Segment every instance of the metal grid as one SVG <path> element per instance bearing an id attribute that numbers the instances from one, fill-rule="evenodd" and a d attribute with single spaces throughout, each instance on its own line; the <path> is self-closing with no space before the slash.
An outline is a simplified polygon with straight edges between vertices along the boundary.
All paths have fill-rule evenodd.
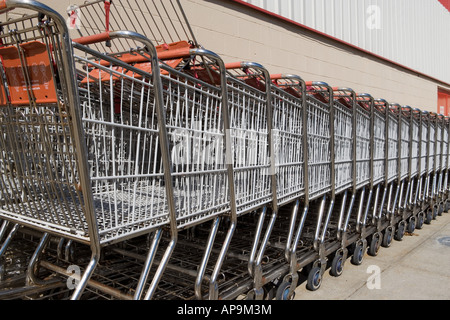
<path id="1" fill-rule="evenodd" d="M 434 120 L 434 116 L 432 119 L 430 116 L 429 123 L 428 146 L 428 173 L 432 173 L 435 169 L 436 153 L 436 123 Z"/>
<path id="2" fill-rule="evenodd" d="M 388 135 L 387 140 L 388 144 L 387 167 L 388 165 L 387 176 L 387 181 L 390 182 L 397 178 L 399 174 L 398 160 L 399 154 L 398 138 L 398 134 L 399 126 L 398 119 L 393 112 L 388 112 Z"/>
<path id="3" fill-rule="evenodd" d="M 267 113 L 270 101 L 265 91 L 258 90 L 256 87 L 260 86 L 265 90 L 263 80 L 259 70 L 250 70 L 233 69 L 231 76 L 227 77 L 228 105 L 230 117 L 230 138 L 232 149 L 232 155 L 237 213 L 240 215 L 256 209 L 272 201 L 271 175 L 269 137 L 269 131 Z"/>
<path id="4" fill-rule="evenodd" d="M 151 79 L 145 76 L 141 79 L 128 74 L 130 70 L 125 68 L 101 66 L 77 52 L 75 56 L 76 62 L 83 66 L 78 69 L 80 80 L 80 100 L 83 112 L 82 118 L 87 147 L 91 184 L 99 230 L 103 241 L 110 241 L 130 233 L 168 223 L 168 207 L 164 185 L 164 179 L 158 135 L 159 131 L 155 108 L 154 87 Z M 89 66 L 94 67 L 93 71 L 89 72 Z M 99 55 L 98 59 L 105 58 Z"/>
<path id="5" fill-rule="evenodd" d="M 83 195 L 79 187 L 80 183 L 79 168 L 80 154 L 79 145 L 81 138 L 71 120 L 72 115 L 71 94 L 70 90 L 62 90 L 67 84 L 64 78 L 64 52 L 62 36 L 54 22 L 47 23 L 38 14 L 30 14 L 2 24 L 3 31 L 2 40 L 3 73 L 9 93 L 9 98 L 2 101 L 1 120 L 2 133 L 0 140 L 1 153 L 0 172 L 8 173 L 1 178 L 3 206 L 0 210 L 2 216 L 20 223 L 29 225 L 41 230 L 46 230 L 79 238 L 82 242 L 89 239 Z M 21 72 L 23 77 L 16 78 Z"/>
<path id="6" fill-rule="evenodd" d="M 409 165 L 410 161 L 410 120 L 405 116 L 401 116 L 401 128 L 400 151 L 400 179 L 402 180 L 406 178 L 409 174 L 410 170 Z"/>
<path id="7" fill-rule="evenodd" d="M 330 121 L 330 106 L 322 100 L 319 100 L 320 96 L 313 96 L 317 92 L 313 89 L 308 91 L 306 102 L 307 108 L 307 116 L 308 158 L 308 171 L 309 199 L 313 200 L 331 191 L 331 145 L 330 140 L 331 136 Z"/>
<path id="8" fill-rule="evenodd" d="M 443 132 L 442 151 L 442 169 L 445 170 L 449 167 L 449 123 L 448 118 L 444 118 L 443 123 Z"/>
<path id="9" fill-rule="evenodd" d="M 443 135 L 442 137 L 443 131 L 443 127 L 442 129 L 443 122 L 442 122 L 440 117 L 438 115 L 436 123 L 436 146 L 435 163 L 436 161 L 435 169 L 436 171 L 440 171 L 442 167 L 441 157 L 442 155 L 442 147 Z"/>
<path id="10" fill-rule="evenodd" d="M 371 152 L 371 139 L 370 128 L 371 124 L 370 117 L 370 106 L 364 105 L 356 104 L 356 132 L 355 136 L 356 142 L 356 185 L 358 189 L 362 186 L 366 184 L 370 181 L 371 170 L 370 166 Z"/>
<path id="11" fill-rule="evenodd" d="M 145 1 L 129 0 L 125 1 L 117 0 L 112 1 L 104 0 L 95 0 L 93 1 L 86 1 L 80 5 L 72 5 L 67 12 L 69 18 L 73 25 L 73 37 L 95 35 L 107 31 L 112 31 L 131 30 L 145 35 L 154 43 L 159 46 L 163 46 L 182 41 L 197 42 L 185 14 L 178 0 L 160 1 Z M 95 43 L 91 46 L 98 52 L 110 52 L 114 53 L 123 52 L 127 52 L 129 48 L 136 47 L 139 43 L 130 39 L 121 39 L 120 41 Z"/>
<path id="12" fill-rule="evenodd" d="M 167 71 L 167 75 L 161 75 L 163 88 L 163 100 L 165 112 L 165 120 L 169 137 L 174 185 L 175 204 L 177 211 L 177 221 L 179 227 L 186 227 L 230 210 L 229 199 L 229 185 L 226 168 L 225 141 L 225 132 L 222 113 L 223 104 L 221 87 L 213 86 L 191 76 L 176 71 L 163 65 L 162 70 Z"/>
<path id="13" fill-rule="evenodd" d="M 385 114 L 377 108 L 375 108 L 374 113 L 374 131 L 373 144 L 374 148 L 373 157 L 373 176 L 374 186 L 384 180 L 386 173 L 385 169 L 386 147 L 385 141 L 386 135 L 386 131 L 385 129 L 386 125 L 386 121 Z"/>
<path id="14" fill-rule="evenodd" d="M 285 79 L 283 84 L 278 83 L 279 88 L 271 85 L 271 90 L 273 114 L 272 139 L 273 143 L 273 154 L 276 168 L 275 173 L 277 181 L 277 195 L 278 205 L 282 205 L 305 194 L 304 177 L 303 131 L 303 105 L 301 99 L 290 94 L 285 90 L 289 84 L 299 86 L 298 82 L 293 84 L 293 80 Z"/>
<path id="15" fill-rule="evenodd" d="M 334 162 L 335 178 L 335 182 L 336 194 L 350 187 L 353 181 L 353 114 L 353 110 L 336 99 L 334 102 L 334 150 L 335 158 Z"/>
<path id="16" fill-rule="evenodd" d="M 428 172 L 428 143 L 429 145 L 428 136 L 429 126 L 428 117 L 425 115 L 422 116 L 421 127 L 421 150 L 420 155 L 421 159 L 420 164 L 420 174 L 422 175 Z"/>
<path id="17" fill-rule="evenodd" d="M 421 142 L 420 132 L 419 127 L 420 124 L 418 119 L 413 115 L 413 117 L 411 121 L 411 166 L 410 170 L 411 174 L 411 177 L 415 177 L 419 172 L 419 164 L 420 156 L 419 149 Z"/>

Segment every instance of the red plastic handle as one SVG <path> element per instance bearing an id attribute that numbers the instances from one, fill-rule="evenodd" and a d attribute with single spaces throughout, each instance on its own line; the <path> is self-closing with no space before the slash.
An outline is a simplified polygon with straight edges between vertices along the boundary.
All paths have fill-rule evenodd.
<path id="1" fill-rule="evenodd" d="M 271 74 L 270 77 L 272 80 L 278 80 L 283 78 L 283 75 L 281 74 Z"/>
<path id="2" fill-rule="evenodd" d="M 227 70 L 232 69 L 238 69 L 242 68 L 242 62 L 231 62 L 233 63 L 229 63 L 225 64 L 225 67 Z"/>
<path id="3" fill-rule="evenodd" d="M 84 37 L 77 38 L 72 41 L 82 45 L 87 45 L 101 42 L 111 40 L 110 36 L 110 32 L 104 32 L 102 33 Z"/>

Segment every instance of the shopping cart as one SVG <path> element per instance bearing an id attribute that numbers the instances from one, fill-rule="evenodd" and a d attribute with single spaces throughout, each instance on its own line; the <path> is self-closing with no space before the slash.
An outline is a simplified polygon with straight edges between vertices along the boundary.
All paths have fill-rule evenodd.
<path id="1" fill-rule="evenodd" d="M 437 145 L 438 118 L 436 113 L 430 112 L 428 115 L 428 163 L 427 170 L 428 174 L 425 192 L 426 190 L 427 207 L 425 223 L 430 224 L 432 220 L 436 218 L 437 214 L 436 189 L 436 178 L 437 174 L 436 167 L 437 161 L 436 157 Z"/>
<path id="2" fill-rule="evenodd" d="M 172 167 L 171 172 L 174 185 L 174 203 L 177 213 L 177 230 L 188 229 L 212 220 L 212 226 L 206 247 L 197 250 L 197 254 L 193 259 L 202 258 L 199 270 L 196 275 L 195 290 L 198 298 L 202 297 L 200 288 L 205 278 L 204 274 L 210 257 L 219 223 L 223 215 L 230 216 L 231 222 L 210 278 L 209 297 L 217 300 L 218 290 L 217 281 L 236 226 L 236 204 L 249 205 L 251 200 L 258 204 L 259 198 L 251 198 L 255 193 L 235 189 L 232 163 L 233 156 L 227 153 L 226 140 L 233 135 L 226 136 L 226 132 L 230 132 L 230 123 L 228 116 L 226 83 L 224 67 L 220 58 L 209 51 L 198 49 L 175 51 L 172 56 L 190 59 L 190 69 L 184 72 L 178 71 L 165 64 L 161 64 L 162 98 L 164 106 Z M 169 254 L 163 257 L 158 270 L 166 264 L 169 269 L 183 270 L 183 268 L 168 264 Z M 152 298 L 157 286 L 152 285 L 147 292 L 146 299 Z M 184 276 L 192 277 L 193 271 L 186 267 Z M 144 285 L 146 276 L 142 275 L 138 289 Z M 255 160 L 255 154 L 238 159 Z M 147 67 L 137 63 L 133 67 L 140 69 Z M 248 139 L 259 148 L 265 143 L 255 144 L 254 140 Z M 149 272 L 151 264 L 146 264 L 145 271 Z M 157 271 L 158 278 L 162 276 L 162 272 Z M 188 245 L 185 241 L 182 245 L 185 249 Z M 235 190 L 240 192 L 238 197 L 235 196 Z M 270 197 L 270 189 L 265 199 Z M 139 297 L 139 289 L 134 297 Z M 268 174 L 265 181 L 270 181 Z M 243 152 L 242 148 L 235 152 Z M 165 57 L 169 57 L 167 51 Z M 258 181 L 257 177 L 252 177 Z"/>
<path id="3" fill-rule="evenodd" d="M 450 208 L 449 198 L 448 193 L 449 195 L 448 179 L 450 162 L 449 157 L 449 149 L 450 131 L 449 126 L 450 122 L 448 117 L 447 115 L 444 119 L 443 130 L 444 130 L 443 145 L 443 153 L 442 151 L 444 176 L 443 181 L 443 191 L 444 195 L 443 196 L 445 203 L 444 208 L 444 212 L 448 212 Z"/>
<path id="4" fill-rule="evenodd" d="M 331 274 L 338 277 L 342 274 L 345 261 L 348 254 L 348 248 L 352 249 L 352 257 L 351 262 L 356 265 L 361 265 L 367 246 L 367 239 L 373 232 L 375 228 L 368 228 L 368 219 L 369 209 L 372 197 L 372 188 L 369 187 L 371 180 L 371 153 L 372 145 L 371 116 L 373 99 L 367 95 L 357 95 L 352 89 L 344 88 L 333 88 L 335 99 L 335 107 L 339 108 L 338 102 L 346 103 L 352 110 L 352 137 L 351 142 L 353 145 L 351 149 L 352 169 L 352 183 L 349 189 L 345 191 L 343 198 L 341 211 L 338 223 L 338 234 L 342 242 L 341 249 L 338 250 L 331 264 Z M 346 202 L 347 194 L 350 190 L 352 194 L 346 215 L 344 213 Z M 366 195 L 367 188 L 369 191 L 368 195 Z M 358 201 L 358 205 L 354 204 Z"/>
<path id="5" fill-rule="evenodd" d="M 394 226 L 394 214 L 399 188 L 394 192 L 393 181 L 397 178 L 398 172 L 397 158 L 398 152 L 398 118 L 390 111 L 388 102 L 383 99 L 374 99 L 374 143 L 373 178 L 374 184 L 378 184 L 374 202 L 373 223 L 377 225 L 377 235 L 383 232 L 382 238 L 377 237 L 373 243 L 373 249 L 378 248 L 380 246 L 389 247 L 393 238 Z M 373 255 L 376 254 L 377 250 L 371 250 Z"/>
<path id="6" fill-rule="evenodd" d="M 259 79 L 253 77 L 253 83 L 247 84 L 236 77 L 229 76 L 228 86 L 230 101 L 231 128 L 227 129 L 230 134 L 230 148 L 233 147 L 234 153 L 227 158 L 227 163 L 233 163 L 236 199 L 231 201 L 233 208 L 229 209 L 232 222 L 220 250 L 220 254 L 212 276 L 208 276 L 210 283 L 209 298 L 218 298 L 217 279 L 228 251 L 234 251 L 230 244 L 236 225 L 236 219 L 241 215 L 261 209 L 259 228 L 263 228 L 262 224 L 267 211 L 266 204 L 271 202 L 274 188 L 271 184 L 270 151 L 269 140 L 270 124 L 265 117 L 271 116 L 265 112 L 271 112 L 269 95 L 263 82 L 258 88 Z M 136 1 L 124 5 L 120 2 L 94 1 L 73 8 L 83 16 L 93 16 L 93 19 L 83 19 L 78 32 L 88 35 L 103 30 L 132 29 L 147 34 L 159 44 L 156 48 L 160 61 L 167 65 L 193 77 L 203 80 L 214 86 L 220 86 L 223 82 L 218 75 L 217 68 L 205 66 L 205 61 L 197 65 L 191 61 L 190 49 L 198 46 L 182 8 L 177 4 L 170 2 L 158 4 L 141 4 Z M 196 298 L 204 298 L 201 287 L 206 277 L 205 273 L 215 244 L 214 240 L 219 228 L 217 223 L 213 223 L 206 247 L 195 284 Z M 257 255 L 257 247 L 262 232 L 255 234 L 255 240 L 250 254 L 248 270 L 253 273 L 253 264 L 261 260 L 262 254 Z M 108 43 L 109 47 L 99 46 L 97 50 L 111 51 L 126 50 L 126 44 Z M 193 153 L 199 155 L 194 151 L 179 147 L 178 153 L 183 152 L 189 156 Z M 146 17 L 141 24 L 139 19 L 122 19 L 121 16 L 137 17 Z M 129 55 L 124 52 L 120 59 L 129 63 Z M 270 220 L 273 226 L 277 210 L 273 210 Z M 151 13 L 152 9 L 159 12 L 156 21 Z M 264 159 L 261 167 L 257 169 L 259 159 Z M 260 249 L 264 252 L 265 237 Z M 201 126 L 195 129 L 199 132 L 204 129 Z M 253 129 L 255 124 L 262 127 Z M 255 64 L 253 70 L 260 68 Z M 176 128 L 178 132 L 184 129 Z M 174 144 L 180 147 L 180 142 Z M 146 10 L 140 10 L 144 6 Z"/>
<path id="7" fill-rule="evenodd" d="M 74 293 L 74 297 L 78 297 L 90 273 L 96 265 L 100 248 L 100 241 L 93 214 L 92 194 L 88 187 L 86 159 L 78 155 L 86 155 L 85 146 L 81 137 L 81 119 L 78 108 L 73 107 L 79 105 L 73 65 L 71 45 L 67 36 L 65 21 L 50 8 L 34 2 L 12 1 L 3 1 L 1 7 L 3 12 L 18 8 L 29 9 L 35 13 L 20 18 L 10 20 L 2 27 L 9 30 L 2 34 L 3 47 L 1 48 L 3 80 L 2 113 L 2 171 L 6 173 L 2 185 L 2 205 L 1 214 L 4 219 L 22 225 L 74 239 L 91 244 L 93 253 L 91 262 L 78 290 Z M 47 232 L 38 248 L 42 249 L 48 238 Z M 51 22 L 45 19 L 45 15 L 51 17 Z"/>
<path id="8" fill-rule="evenodd" d="M 436 143 L 436 169 L 437 173 L 436 182 L 436 191 L 437 211 L 437 215 L 442 215 L 445 205 L 445 201 L 443 195 L 444 164 L 445 165 L 444 161 L 443 154 L 447 152 L 447 146 L 445 143 L 445 139 L 448 138 L 443 136 L 446 135 L 445 117 L 441 114 L 438 114 L 437 117 Z"/>
<path id="9" fill-rule="evenodd" d="M 154 43 L 157 49 L 164 47 L 167 49 L 175 44 L 180 43 L 188 42 L 198 47 L 197 41 L 183 8 L 178 0 L 154 1 L 147 1 L 129 0 L 125 1 L 117 0 L 113 1 L 107 0 L 89 0 L 82 3 L 73 4 L 69 6 L 67 12 L 71 27 L 72 36 L 75 38 L 81 36 L 90 36 L 109 31 L 131 30 L 144 35 Z M 133 40 L 129 40 L 121 42 L 109 42 L 92 44 L 92 46 L 96 51 L 105 52 L 119 52 L 124 51 L 133 46 Z"/>
<path id="10" fill-rule="evenodd" d="M 328 256 L 340 247 L 340 242 L 337 237 L 337 233 L 329 231 L 330 222 L 334 212 L 335 186 L 336 179 L 333 165 L 334 157 L 334 143 L 333 92 L 331 87 L 323 82 L 306 82 L 306 92 L 304 96 L 306 100 L 304 112 L 305 143 L 309 146 L 303 151 L 307 164 L 307 171 L 305 171 L 305 195 L 303 201 L 303 211 L 299 217 L 300 202 L 296 202 L 292 209 L 289 226 L 289 232 L 286 243 L 285 256 L 289 265 L 289 271 L 278 285 L 277 294 L 277 299 L 287 299 L 292 298 L 299 279 L 298 272 L 303 269 L 308 273 L 307 287 L 311 290 L 316 290 L 320 287 L 322 276 L 326 268 Z M 297 92 L 301 92 L 301 86 L 297 86 Z M 330 203 L 326 209 L 328 199 Z"/>
<path id="11" fill-rule="evenodd" d="M 274 198 L 276 202 L 272 209 L 278 212 L 277 223 L 266 235 L 263 245 L 281 243 L 280 239 L 285 239 L 287 235 L 286 230 L 290 222 L 291 205 L 299 206 L 300 199 L 305 197 L 306 172 L 307 168 L 305 161 L 306 140 L 304 139 L 306 129 L 304 124 L 305 112 L 305 83 L 299 76 L 286 74 L 270 75 L 272 83 L 270 87 L 272 103 L 272 126 L 271 130 L 272 162 L 274 166 L 274 178 L 276 182 L 276 192 Z M 262 250 L 254 268 L 260 268 L 259 272 L 254 273 L 254 290 L 256 298 L 262 298 L 262 287 L 267 287 L 281 275 L 287 272 L 278 270 L 280 266 L 285 264 L 286 252 L 282 250 L 284 246 L 271 245 L 272 253 L 269 257 L 271 262 L 266 264 L 262 270 L 261 265 Z M 280 218 L 279 210 L 289 213 Z"/>
<path id="12" fill-rule="evenodd" d="M 73 38 L 95 36 L 103 32 L 126 30 L 131 30 L 145 36 L 155 44 L 159 60 L 175 69 L 185 71 L 192 66 L 189 54 L 189 50 L 193 48 L 200 48 L 183 8 L 178 0 L 154 1 L 141 1 L 133 0 L 124 1 L 94 0 L 92 1 L 85 1 L 81 4 L 73 4 L 68 7 L 67 12 L 71 27 L 69 31 Z M 146 58 L 127 53 L 129 49 L 140 44 L 131 39 L 121 41 L 106 41 L 93 43 L 90 47 L 97 51 L 116 54 L 122 52 L 120 60 L 128 63 L 147 62 Z M 208 77 L 214 75 L 202 67 L 196 73 L 206 72 Z M 216 72 L 216 84 L 221 82 Z"/>
<path id="13" fill-rule="evenodd" d="M 395 184 L 397 185 L 392 216 L 391 225 L 395 225 L 395 230 L 394 239 L 401 241 L 404 235 L 406 227 L 406 221 L 409 217 L 410 211 L 405 209 L 410 190 L 410 185 L 406 179 L 409 173 L 410 155 L 410 122 L 408 116 L 412 109 L 409 106 L 403 107 L 396 103 L 389 105 L 390 112 L 396 116 L 396 128 L 392 130 L 391 140 L 396 131 L 397 135 L 396 141 L 397 147 L 397 172 Z M 388 161 L 392 161 L 392 165 L 389 167 L 394 167 L 392 159 L 393 153 Z M 392 118 L 390 122 L 393 123 Z M 393 143 L 389 145 L 392 147 Z"/>
<path id="14" fill-rule="evenodd" d="M 20 7 L 41 12 L 52 19 L 45 20 L 41 14 L 28 15 L 18 21 L 10 21 L 12 26 L 27 25 L 25 31 L 17 31 L 16 41 L 8 42 L 5 35 L 2 56 L 6 79 L 12 68 L 7 63 L 22 63 L 22 70 L 27 70 L 29 55 L 43 54 L 37 58 L 47 57 L 45 75 L 51 80 L 42 84 L 45 90 L 36 87 L 36 78 L 26 72 L 22 86 L 28 90 L 16 90 L 18 84 L 7 82 L 9 92 L 20 92 L 9 96 L 3 115 L 5 132 L 14 132 L 18 140 L 2 144 L 5 156 L 3 165 L 16 166 L 21 173 L 17 177 L 11 174 L 2 189 L 5 205 L 1 211 L 3 218 L 46 232 L 29 266 L 35 265 L 51 234 L 91 245 L 93 254 L 84 274 L 72 297 L 79 298 L 98 262 L 101 248 L 155 231 L 153 241 L 135 295 L 136 299 L 140 297 L 155 255 L 163 228 L 169 227 L 171 238 L 145 297 L 151 298 L 176 244 L 178 230 L 209 220 L 229 210 L 228 170 L 226 166 L 224 140 L 225 130 L 222 123 L 222 89 L 176 71 L 164 65 L 160 68 L 169 75 L 161 79 L 155 48 L 147 39 L 132 32 L 125 32 L 125 38 L 144 42 L 147 51 L 136 50 L 136 55 L 146 55 L 153 74 L 143 71 L 143 65 L 131 65 L 113 57 L 102 54 L 83 45 L 123 37 L 122 32 L 112 32 L 81 39 L 72 44 L 67 37 L 65 21 L 48 7 L 33 2 L 7 1 L 5 6 L 8 11 Z M 185 143 L 193 149 L 201 148 L 210 143 L 217 147 L 214 155 L 203 153 L 205 157 L 214 157 L 214 161 L 201 166 L 180 155 L 176 147 Z M 193 55 L 212 58 L 220 66 L 221 58 L 204 50 L 197 50 Z M 18 62 L 11 57 L 13 49 L 25 57 Z M 41 261 L 41 265 L 57 272 L 61 269 Z M 203 137 L 193 134 L 199 130 L 197 126 L 206 131 Z M 56 76 L 61 83 L 61 87 L 56 88 Z M 188 106 L 192 113 L 183 114 Z M 49 57 L 57 67 L 53 70 Z M 80 110 L 69 106 L 80 105 Z M 189 150 L 188 155 L 194 155 L 193 150 Z M 37 277 L 29 276 L 38 283 Z M 189 141 L 178 141 L 182 137 Z M 19 200 L 14 197 L 22 194 Z"/>
<path id="15" fill-rule="evenodd" d="M 419 109 L 415 109 L 408 107 L 403 107 L 402 111 L 404 115 L 405 122 L 409 120 L 409 152 L 407 190 L 403 201 L 400 205 L 400 209 L 403 213 L 403 220 L 407 222 L 405 231 L 409 233 L 413 233 L 420 220 L 424 218 L 418 205 L 418 199 L 420 192 L 420 164 L 421 156 L 420 158 L 421 138 L 420 126 L 421 120 L 421 112 Z M 406 147 L 406 132 L 402 132 L 402 147 Z M 400 197 L 400 201 L 402 201 L 402 197 Z"/>
<path id="16" fill-rule="evenodd" d="M 420 138 L 419 151 L 419 168 L 417 186 L 415 198 L 418 199 L 414 201 L 416 201 L 419 212 L 417 215 L 416 228 L 421 229 L 422 228 L 426 218 L 428 206 L 428 199 L 426 190 L 427 186 L 428 176 L 428 143 L 429 121 L 428 112 L 420 111 L 416 113 L 416 117 L 419 122 L 419 134 Z"/>
<path id="17" fill-rule="evenodd" d="M 228 96 L 228 111 L 230 115 L 229 137 L 233 155 L 227 159 L 233 170 L 233 186 L 235 194 L 235 212 L 231 218 L 231 224 L 235 226 L 243 225 L 238 234 L 227 237 L 221 251 L 222 262 L 227 255 L 228 248 L 241 247 L 248 247 L 248 266 L 244 273 L 261 280 L 261 265 L 267 243 L 277 215 L 276 181 L 274 175 L 274 164 L 272 156 L 273 149 L 271 136 L 272 116 L 270 77 L 266 69 L 258 63 L 244 62 L 225 64 L 227 71 L 226 85 Z M 210 280 L 209 299 L 219 299 L 219 290 L 216 284 L 218 274 L 222 267 L 222 263 L 218 263 Z M 246 233 L 245 223 L 237 222 L 246 219 L 247 214 L 258 212 L 259 216 L 256 225 L 250 225 L 252 236 L 241 237 Z M 222 288 L 228 297 L 237 297 L 246 285 L 238 286 L 238 290 L 230 290 L 230 288 Z M 264 231 L 264 221 L 270 208 L 272 212 L 265 232 Z M 260 298 L 262 294 L 259 289 L 256 293 L 256 298 Z M 260 242 L 263 232 L 264 236 Z"/>
<path id="18" fill-rule="evenodd" d="M 343 271 L 343 267 L 348 254 L 348 247 L 354 244 L 354 254 L 352 257 L 352 263 L 357 264 L 361 263 L 366 244 L 365 238 L 360 238 L 361 227 L 360 223 L 362 219 L 365 190 L 364 186 L 367 182 L 368 172 L 362 173 L 359 165 L 364 165 L 367 158 L 366 148 L 370 139 L 363 133 L 364 129 L 360 126 L 365 126 L 366 133 L 368 127 L 366 114 L 360 110 L 356 104 L 356 94 L 351 88 L 333 88 L 333 112 L 335 124 L 334 127 L 334 142 L 335 148 L 334 169 L 336 173 L 336 184 L 335 195 L 342 193 L 341 200 L 341 208 L 339 211 L 338 219 L 332 222 L 336 225 L 338 238 L 341 242 L 341 247 L 336 252 L 331 265 L 331 274 L 335 276 L 340 276 Z M 347 208 L 347 199 L 349 191 L 351 194 L 351 198 Z M 359 197 L 359 206 L 355 207 L 355 202 Z"/>

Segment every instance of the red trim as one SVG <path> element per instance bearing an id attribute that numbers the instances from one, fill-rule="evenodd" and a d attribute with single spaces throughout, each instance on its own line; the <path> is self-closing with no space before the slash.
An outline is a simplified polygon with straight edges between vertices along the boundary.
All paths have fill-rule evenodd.
<path id="1" fill-rule="evenodd" d="M 450 0 L 438 0 L 446 9 L 450 12 Z"/>
<path id="2" fill-rule="evenodd" d="M 282 16 L 269 11 L 262 8 L 240 0 L 231 0 L 234 2 L 248 7 L 275 18 L 289 23 L 324 37 L 342 44 L 379 59 L 414 73 L 418 75 L 426 77 L 433 81 L 438 82 L 447 86 L 450 86 L 450 84 L 438 79 L 413 69 L 381 56 L 367 50 L 359 47 L 327 34 L 304 25 Z M 450 0 L 438 0 L 441 1 L 450 2 Z"/>
<path id="3" fill-rule="evenodd" d="M 444 89 L 445 88 L 438 87 L 438 93 L 442 93 L 445 94 L 450 95 L 450 90 Z"/>

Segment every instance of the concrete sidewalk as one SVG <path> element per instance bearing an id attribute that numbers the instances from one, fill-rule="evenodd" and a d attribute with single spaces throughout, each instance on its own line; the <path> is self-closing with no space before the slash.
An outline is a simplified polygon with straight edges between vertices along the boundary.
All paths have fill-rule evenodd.
<path id="1" fill-rule="evenodd" d="M 365 300 L 450 300 L 450 213 L 444 213 L 429 225 L 425 225 L 421 230 L 417 230 L 412 234 L 406 234 L 401 242 L 393 240 L 391 247 L 387 248 L 381 247 L 377 257 L 372 257 L 366 254 L 363 263 L 359 266 L 352 265 L 349 257 L 345 264 L 343 274 L 337 278 L 330 275 L 328 268 L 323 277 L 321 287 L 316 292 L 307 291 L 305 280 L 296 290 L 295 300 L 350 300 L 354 299 Z"/>

